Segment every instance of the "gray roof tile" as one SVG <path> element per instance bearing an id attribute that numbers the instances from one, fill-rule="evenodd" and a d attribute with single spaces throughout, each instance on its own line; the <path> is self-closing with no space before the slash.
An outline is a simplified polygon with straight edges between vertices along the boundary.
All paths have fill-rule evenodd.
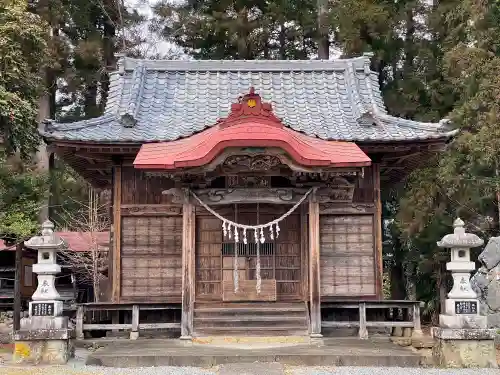
<path id="1" fill-rule="evenodd" d="M 309 135 L 326 139 L 367 142 L 417 140 L 448 137 L 455 134 L 445 126 L 435 123 L 424 123 L 397 118 L 387 114 L 378 85 L 377 74 L 369 70 L 369 55 L 357 58 L 326 61 L 164 61 L 140 60 L 125 58 L 120 61 L 118 71 L 112 74 L 107 106 L 105 112 L 101 117 L 72 123 L 50 123 L 42 133 L 47 139 L 111 143 L 116 142 L 132 142 L 137 143 L 170 140 L 188 136 L 215 124 L 217 120 L 228 115 L 231 104 L 253 87 L 265 102 L 271 102 L 275 113 L 286 126 Z M 122 121 L 124 114 L 137 121 L 133 126 L 127 128 Z"/>

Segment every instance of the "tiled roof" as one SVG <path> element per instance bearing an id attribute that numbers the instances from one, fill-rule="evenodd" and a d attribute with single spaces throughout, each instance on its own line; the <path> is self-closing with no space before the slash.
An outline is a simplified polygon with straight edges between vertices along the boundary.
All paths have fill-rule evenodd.
<path id="1" fill-rule="evenodd" d="M 330 140 L 357 141 L 361 142 L 419 140 L 449 137 L 455 133 L 439 123 L 424 123 L 397 118 L 387 114 L 378 85 L 378 75 L 369 69 L 370 55 L 357 58 L 328 61 L 313 60 L 295 61 L 257 60 L 249 61 L 158 61 L 123 58 L 119 64 L 119 70 L 111 75 L 111 83 L 107 106 L 103 116 L 88 120 L 64 124 L 49 123 L 42 134 L 48 139 L 110 143 L 117 142 L 140 143 L 158 141 L 169 141 L 188 136 L 215 124 L 219 119 L 228 116 L 231 104 L 253 87 L 263 100 L 272 103 L 274 112 L 286 126 L 308 135 Z"/>

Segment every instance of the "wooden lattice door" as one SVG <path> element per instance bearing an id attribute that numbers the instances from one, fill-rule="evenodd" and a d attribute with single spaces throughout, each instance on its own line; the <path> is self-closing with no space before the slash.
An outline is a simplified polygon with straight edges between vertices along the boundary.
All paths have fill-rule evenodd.
<path id="1" fill-rule="evenodd" d="M 284 220 L 280 225 L 281 229 L 280 234 L 276 242 L 275 263 L 275 274 L 277 285 L 277 291 L 278 299 L 283 300 L 292 300 L 301 299 L 302 295 L 302 286 L 303 278 L 301 272 L 301 249 L 300 214 L 294 213 Z"/>
<path id="2" fill-rule="evenodd" d="M 199 301 L 221 300 L 222 296 L 222 239 L 221 221 L 213 216 L 196 216 L 196 252 L 195 256 L 196 278 L 196 300 Z"/>
<path id="3" fill-rule="evenodd" d="M 227 238 L 223 238 L 221 221 L 212 216 L 198 216 L 196 220 L 196 299 L 199 301 L 222 300 L 223 286 L 234 283 L 234 255 L 237 248 L 238 254 L 238 277 L 240 281 L 248 280 L 254 282 L 257 278 L 257 251 L 253 231 L 248 232 L 247 244 L 243 244 L 242 235 L 238 244 Z M 276 282 L 275 295 L 277 300 L 291 300 L 300 299 L 302 287 L 300 233 L 300 215 L 295 213 L 285 219 L 280 225 L 281 230 L 278 238 L 273 240 L 269 238 L 269 233 L 266 233 L 266 242 L 259 245 L 261 268 L 261 279 L 268 281 L 272 280 Z M 285 211 L 285 207 L 281 207 L 261 205 L 257 216 L 257 205 L 238 205 L 232 218 L 241 224 L 251 225 L 268 222 L 275 219 Z M 269 295 L 262 292 L 262 300 L 269 300 Z M 265 281 L 263 285 L 270 285 Z"/>

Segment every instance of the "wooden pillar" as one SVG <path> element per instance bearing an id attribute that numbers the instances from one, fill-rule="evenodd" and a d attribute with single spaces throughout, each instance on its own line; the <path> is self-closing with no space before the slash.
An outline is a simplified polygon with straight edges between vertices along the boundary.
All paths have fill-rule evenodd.
<path id="1" fill-rule="evenodd" d="M 112 279 L 112 302 L 118 303 L 120 299 L 121 277 L 121 198 L 122 170 L 121 165 L 115 165 L 113 168 L 113 232 Z"/>
<path id="2" fill-rule="evenodd" d="M 139 305 L 133 305 L 132 312 L 132 329 L 130 333 L 130 339 L 133 340 L 137 340 L 139 337 L 139 322 L 140 310 Z"/>
<path id="3" fill-rule="evenodd" d="M 182 249 L 182 305 L 181 328 L 181 339 L 189 340 L 192 338 L 193 328 L 195 277 L 194 267 L 195 237 L 195 211 L 194 206 L 189 199 L 189 193 L 186 191 L 183 206 L 183 226 Z"/>
<path id="4" fill-rule="evenodd" d="M 368 337 L 367 325 L 366 308 L 366 304 L 362 301 L 359 305 L 359 338 L 362 339 L 367 339 Z"/>
<path id="5" fill-rule="evenodd" d="M 320 297 L 320 235 L 319 212 L 319 202 L 317 201 L 315 191 L 313 191 L 309 201 L 309 291 L 311 320 L 311 337 L 322 337 L 321 332 L 321 320 Z"/>
<path id="6" fill-rule="evenodd" d="M 377 266 L 376 273 L 376 277 L 377 287 L 376 290 L 378 299 L 383 299 L 383 270 L 382 235 L 382 211 L 380 173 L 380 163 L 374 163 L 373 166 L 374 181 L 374 185 L 375 215 L 374 219 L 375 241 L 375 257 Z"/>

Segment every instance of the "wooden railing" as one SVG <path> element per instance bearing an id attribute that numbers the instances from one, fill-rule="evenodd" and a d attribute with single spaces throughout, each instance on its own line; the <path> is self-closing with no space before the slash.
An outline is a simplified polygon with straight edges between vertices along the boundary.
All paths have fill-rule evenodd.
<path id="1" fill-rule="evenodd" d="M 359 319 L 356 321 L 337 321 L 323 320 L 321 324 L 323 328 L 359 328 L 359 337 L 362 339 L 368 339 L 368 327 L 385 328 L 396 328 L 398 327 L 411 329 L 415 334 L 421 334 L 420 309 L 421 302 L 417 301 L 397 300 L 363 300 L 359 301 L 347 300 L 336 300 L 321 303 L 321 309 L 355 309 L 359 310 Z M 393 316 L 397 315 L 394 310 L 407 310 L 406 314 L 402 314 L 404 320 L 389 319 L 379 320 L 367 320 L 367 310 L 371 309 L 386 310 L 386 311 L 393 310 Z"/>
<path id="2" fill-rule="evenodd" d="M 180 329 L 181 324 L 169 322 L 167 323 L 140 323 L 139 317 L 140 311 L 165 310 L 180 310 L 180 307 L 169 304 L 157 304 L 115 303 L 106 302 L 102 303 L 91 303 L 81 304 L 77 306 L 76 323 L 76 339 L 84 339 L 84 331 L 107 330 L 130 330 L 130 339 L 138 339 L 140 330 L 173 329 Z M 103 324 L 85 323 L 86 312 L 99 312 L 101 311 L 111 311 L 115 312 L 122 311 L 131 311 L 131 323 L 107 323 Z"/>

